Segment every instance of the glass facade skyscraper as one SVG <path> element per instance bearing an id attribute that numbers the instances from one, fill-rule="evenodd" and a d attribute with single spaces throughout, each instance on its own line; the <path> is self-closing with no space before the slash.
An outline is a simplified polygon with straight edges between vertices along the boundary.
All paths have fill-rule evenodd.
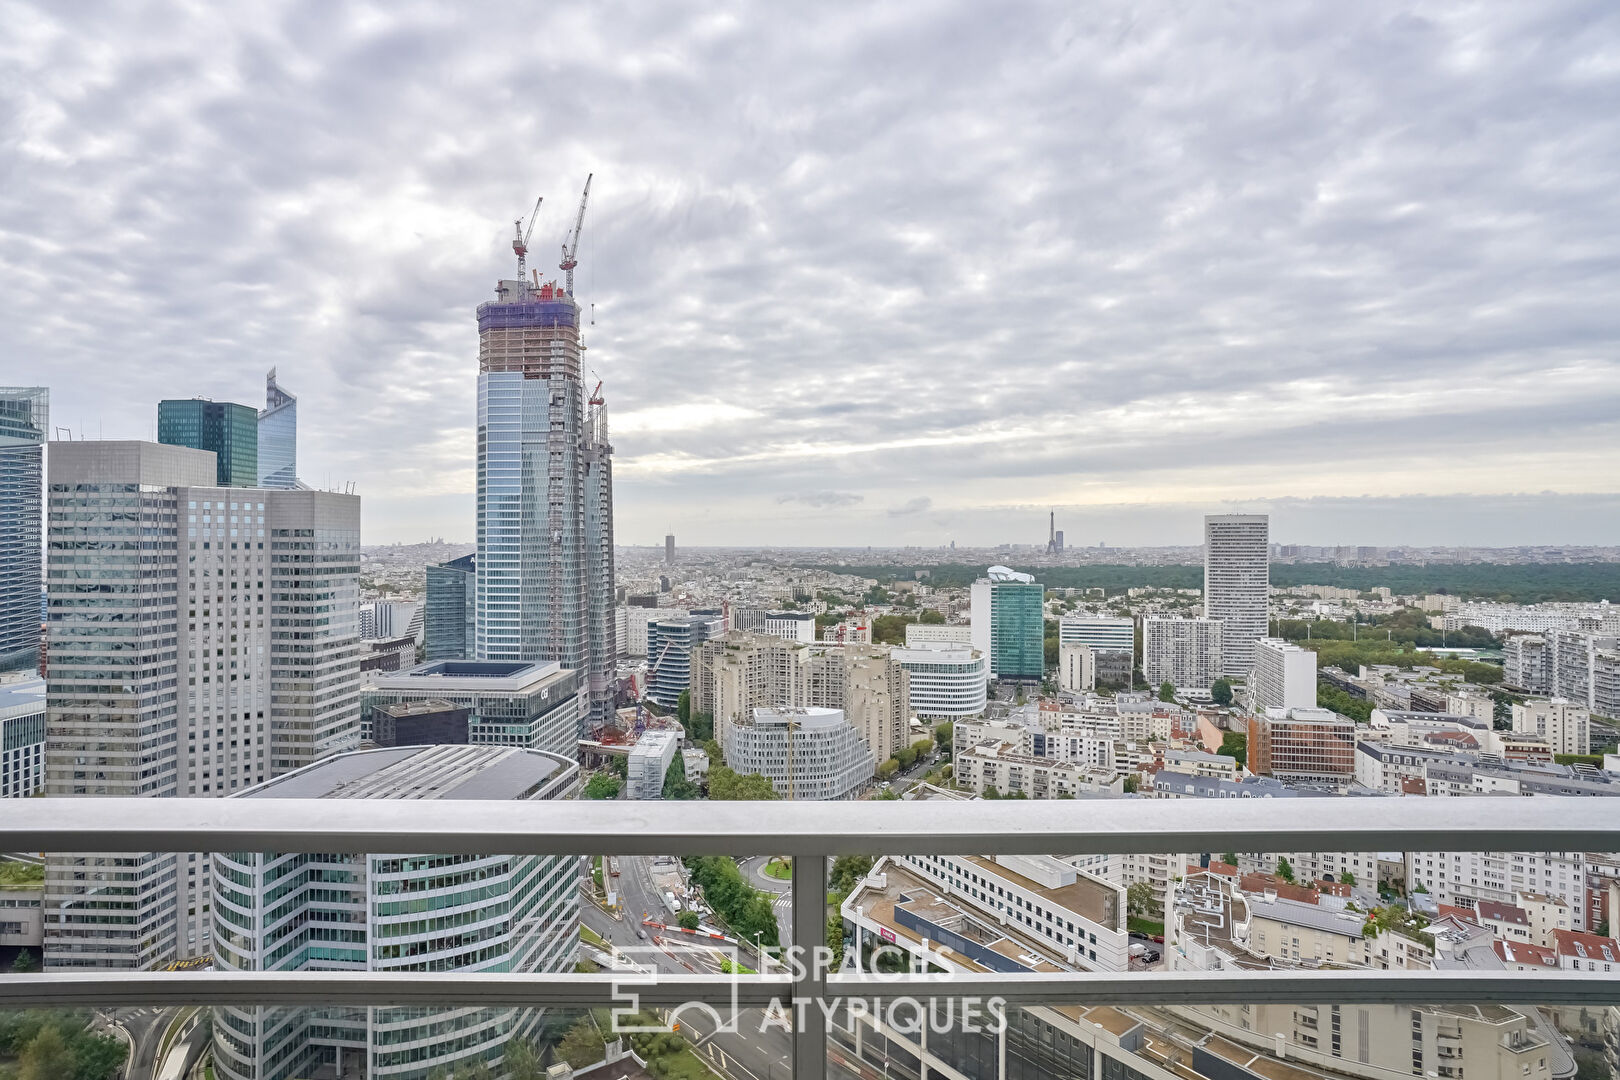
<path id="1" fill-rule="evenodd" d="M 472 659 L 476 654 L 475 618 L 476 606 L 476 555 L 468 555 L 451 561 L 426 567 L 425 578 L 424 648 L 426 660 Z"/>
<path id="2" fill-rule="evenodd" d="M 199 399 L 165 400 L 158 402 L 158 443 L 212 451 L 217 455 L 217 485 L 228 487 L 255 487 L 258 479 L 258 414 L 252 407 L 228 402 L 217 402 Z"/>
<path id="3" fill-rule="evenodd" d="M 1031 575 L 1014 571 L 1004 566 L 989 567 L 986 577 L 975 582 L 970 591 L 971 638 L 974 647 L 990 657 L 990 674 L 994 679 L 1025 683 L 1041 682 L 1045 669 L 1043 608 L 1044 589 Z"/>
<path id="4" fill-rule="evenodd" d="M 41 544 L 43 447 L 48 427 L 48 389 L 40 387 L 0 388 L 0 671 L 37 665 L 40 639 L 42 568 Z"/>
<path id="5" fill-rule="evenodd" d="M 297 398 L 278 386 L 276 372 L 273 367 L 267 374 L 266 408 L 258 413 L 257 434 L 257 487 L 277 489 L 293 489 L 298 487 L 296 454 L 297 432 Z"/>
<path id="6" fill-rule="evenodd" d="M 606 439 L 606 416 L 600 401 L 585 402 L 580 373 L 579 308 L 572 297 L 553 284 L 535 286 L 522 280 L 502 280 L 495 300 L 477 308 L 480 343 L 477 406 L 477 458 L 476 654 L 480 660 L 553 661 L 580 672 L 589 703 L 584 722 L 586 728 L 605 722 L 612 708 L 616 646 L 613 607 L 611 448 Z"/>

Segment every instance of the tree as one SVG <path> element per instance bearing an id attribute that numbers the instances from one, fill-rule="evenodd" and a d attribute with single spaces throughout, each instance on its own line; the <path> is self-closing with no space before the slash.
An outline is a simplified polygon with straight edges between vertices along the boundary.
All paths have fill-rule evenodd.
<path id="1" fill-rule="evenodd" d="M 1352 872 L 1346 870 L 1341 873 L 1339 880 L 1343 885 L 1353 886 L 1356 884 L 1356 880 Z"/>
<path id="2" fill-rule="evenodd" d="M 1123 792 L 1127 794 L 1134 794 L 1138 792 L 1140 787 L 1140 779 L 1137 774 L 1133 773 L 1125 777 L 1122 787 Z"/>
<path id="3" fill-rule="evenodd" d="M 1285 882 L 1292 884 L 1295 882 L 1295 876 L 1291 865 L 1286 858 L 1279 857 L 1276 868 L 1276 875 Z"/>
<path id="4" fill-rule="evenodd" d="M 914 748 L 910 747 L 903 747 L 895 752 L 895 758 L 901 770 L 909 769 L 914 764 L 917 759 L 917 754 Z"/>
<path id="5" fill-rule="evenodd" d="M 683 910 L 678 917 L 678 925 L 682 928 L 688 930 L 697 930 L 700 925 L 700 918 L 696 912 L 691 910 Z"/>
<path id="6" fill-rule="evenodd" d="M 899 794 L 894 788 L 887 788 L 880 791 L 876 797 L 877 800 L 886 801 L 897 801 L 901 798 Z"/>
<path id="7" fill-rule="evenodd" d="M 953 723 L 949 722 L 942 722 L 934 728 L 935 741 L 940 748 L 942 753 L 952 753 L 954 733 Z"/>
<path id="8" fill-rule="evenodd" d="M 22 1051 L 16 1076 L 18 1080 L 59 1080 L 74 1075 L 76 1060 L 61 1032 L 55 1025 L 46 1024 Z"/>
<path id="9" fill-rule="evenodd" d="M 894 776 L 900 769 L 900 762 L 894 758 L 890 758 L 876 767 L 876 777 L 881 780 L 887 780 Z"/>
<path id="10" fill-rule="evenodd" d="M 677 753 L 666 772 L 662 793 L 663 799 L 679 801 L 701 799 L 701 789 L 686 778 L 683 758 Z"/>
<path id="11" fill-rule="evenodd" d="M 852 891 L 856 884 L 869 873 L 874 863 L 873 857 L 861 855 L 846 855 L 835 858 L 829 877 L 829 885 L 837 891 L 846 894 Z"/>
<path id="12" fill-rule="evenodd" d="M 690 702 L 690 691 L 683 689 L 678 696 L 676 708 L 677 719 L 683 727 L 687 726 L 690 720 L 691 713 Z"/>
<path id="13" fill-rule="evenodd" d="M 576 1070 L 603 1060 L 605 1056 L 605 1042 L 588 1013 L 571 1027 L 557 1046 L 557 1055 Z"/>
<path id="14" fill-rule="evenodd" d="M 541 1056 L 532 1043 L 525 1039 L 514 1039 L 507 1044 L 505 1052 L 505 1066 L 508 1072 L 509 1080 L 542 1080 L 545 1071 L 541 1063 Z"/>
<path id="15" fill-rule="evenodd" d="M 922 612 L 919 617 L 919 622 L 926 625 L 943 625 L 945 622 L 944 614 L 938 611 L 930 609 Z"/>
<path id="16" fill-rule="evenodd" d="M 1227 864 L 1235 867 L 1238 862 L 1238 855 L 1234 852 L 1224 852 L 1221 857 L 1222 861 Z"/>
<path id="17" fill-rule="evenodd" d="M 710 767 L 708 780 L 709 796 L 711 800 L 726 801 L 775 800 L 780 798 L 769 779 L 760 774 L 739 774 L 724 765 Z"/>
<path id="18" fill-rule="evenodd" d="M 686 738 L 695 743 L 701 743 L 713 738 L 714 732 L 714 720 L 712 712 L 691 712 L 689 721 L 685 723 Z"/>
<path id="19" fill-rule="evenodd" d="M 934 749 L 935 744 L 930 738 L 923 738 L 913 742 L 910 747 L 916 754 L 918 758 L 924 757 L 931 753 Z"/>
<path id="20" fill-rule="evenodd" d="M 12 972 L 17 973 L 29 973 L 37 970 L 39 965 L 31 952 L 24 948 L 19 950 L 12 965 Z"/>
<path id="21" fill-rule="evenodd" d="M 1211 694 L 1214 704 L 1221 706 L 1230 706 L 1233 701 L 1233 693 L 1231 684 L 1224 676 L 1215 680 L 1211 687 Z"/>
<path id="22" fill-rule="evenodd" d="M 1232 757 L 1240 763 L 1244 763 L 1247 759 L 1246 748 L 1246 733 L 1234 731 L 1228 731 L 1223 734 L 1222 743 L 1216 754 Z"/>
<path id="23" fill-rule="evenodd" d="M 584 790 L 584 797 L 590 799 L 612 799 L 617 797 L 621 789 L 621 782 L 618 777 L 608 773 L 595 773 L 586 784 Z"/>
<path id="24" fill-rule="evenodd" d="M 1159 689 L 1158 698 L 1161 702 L 1169 702 L 1173 703 L 1176 699 L 1176 690 L 1174 684 L 1169 681 L 1163 681 Z"/>
<path id="25" fill-rule="evenodd" d="M 1146 915 L 1154 913 L 1158 908 L 1152 887 L 1148 882 L 1140 881 L 1127 886 L 1127 905 L 1128 911 L 1140 915 Z"/>
<path id="26" fill-rule="evenodd" d="M 1575 1080 L 1611 1080 L 1613 1074 L 1603 1053 L 1589 1048 L 1575 1047 L 1573 1056 L 1577 1065 Z"/>

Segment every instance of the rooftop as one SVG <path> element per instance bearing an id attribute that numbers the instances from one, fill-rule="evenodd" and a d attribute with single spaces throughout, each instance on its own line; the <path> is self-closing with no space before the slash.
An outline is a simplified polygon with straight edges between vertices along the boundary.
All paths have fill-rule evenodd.
<path id="1" fill-rule="evenodd" d="M 340 754 L 239 793 L 236 798 L 470 800 L 495 801 L 527 799 L 547 782 L 572 765 L 563 759 L 541 751 L 512 747 L 469 745 L 387 748 Z"/>

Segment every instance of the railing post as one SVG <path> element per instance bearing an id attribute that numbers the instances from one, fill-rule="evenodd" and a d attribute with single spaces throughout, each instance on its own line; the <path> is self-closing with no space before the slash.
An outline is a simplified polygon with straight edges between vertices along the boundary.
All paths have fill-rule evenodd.
<path id="1" fill-rule="evenodd" d="M 827 857 L 819 854 L 794 859 L 792 886 L 792 943 L 800 958 L 800 973 L 792 985 L 795 1015 L 793 1049 L 794 1080 L 826 1080 L 827 1046 L 826 1014 L 823 1010 L 827 973 L 821 965 L 826 944 Z"/>

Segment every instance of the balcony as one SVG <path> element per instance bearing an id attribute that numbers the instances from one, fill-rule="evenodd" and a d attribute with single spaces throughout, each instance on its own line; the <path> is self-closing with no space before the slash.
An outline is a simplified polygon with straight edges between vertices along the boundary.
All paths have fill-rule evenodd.
<path id="1" fill-rule="evenodd" d="M 1349 814 L 1342 800 L 1246 801 L 1216 805 L 1192 800 L 1138 801 L 798 803 L 511 802 L 492 815 L 489 803 L 396 801 L 115 799 L 13 800 L 0 807 L 0 850 L 47 852 L 443 853 L 447 855 L 794 856 L 791 941 L 809 957 L 826 942 L 827 857 L 842 855 L 1062 855 L 1247 851 L 1513 850 L 1620 851 L 1620 818 L 1603 800 L 1542 797 L 1510 802 L 1463 799 L 1356 800 Z M 984 1001 L 1067 1010 L 1143 1060 L 1168 1062 L 1154 1080 L 1207 1075 L 1208 1053 L 1241 1068 L 1245 1048 L 1213 1033 L 1201 1042 L 1167 1010 L 1185 1006 L 1231 1008 L 1236 1032 L 1238 1008 L 1268 1005 L 1477 1005 L 1486 1024 L 1503 1002 L 1519 1006 L 1620 1005 L 1620 974 L 1494 971 L 1211 970 L 1150 972 L 1044 970 L 880 973 L 830 969 L 809 961 L 757 975 L 659 971 L 653 980 L 628 981 L 624 973 L 562 974 L 336 971 L 58 971 L 0 976 L 0 1007 L 428 1007 L 580 1009 L 623 1005 L 628 982 L 640 1005 L 695 1018 L 694 1007 L 786 1010 L 793 1020 L 774 1029 L 787 1061 L 728 1071 L 745 1080 L 827 1077 L 829 1066 L 872 1080 L 858 1035 L 827 1019 L 851 1001 Z M 1034 1035 L 1009 1027 L 1001 1044 L 1036 1060 L 1064 1058 Z M 1254 1076 L 1298 1078 L 1336 1074 L 1271 1062 Z M 905 1076 L 905 1053 L 895 1051 L 894 1073 Z"/>

